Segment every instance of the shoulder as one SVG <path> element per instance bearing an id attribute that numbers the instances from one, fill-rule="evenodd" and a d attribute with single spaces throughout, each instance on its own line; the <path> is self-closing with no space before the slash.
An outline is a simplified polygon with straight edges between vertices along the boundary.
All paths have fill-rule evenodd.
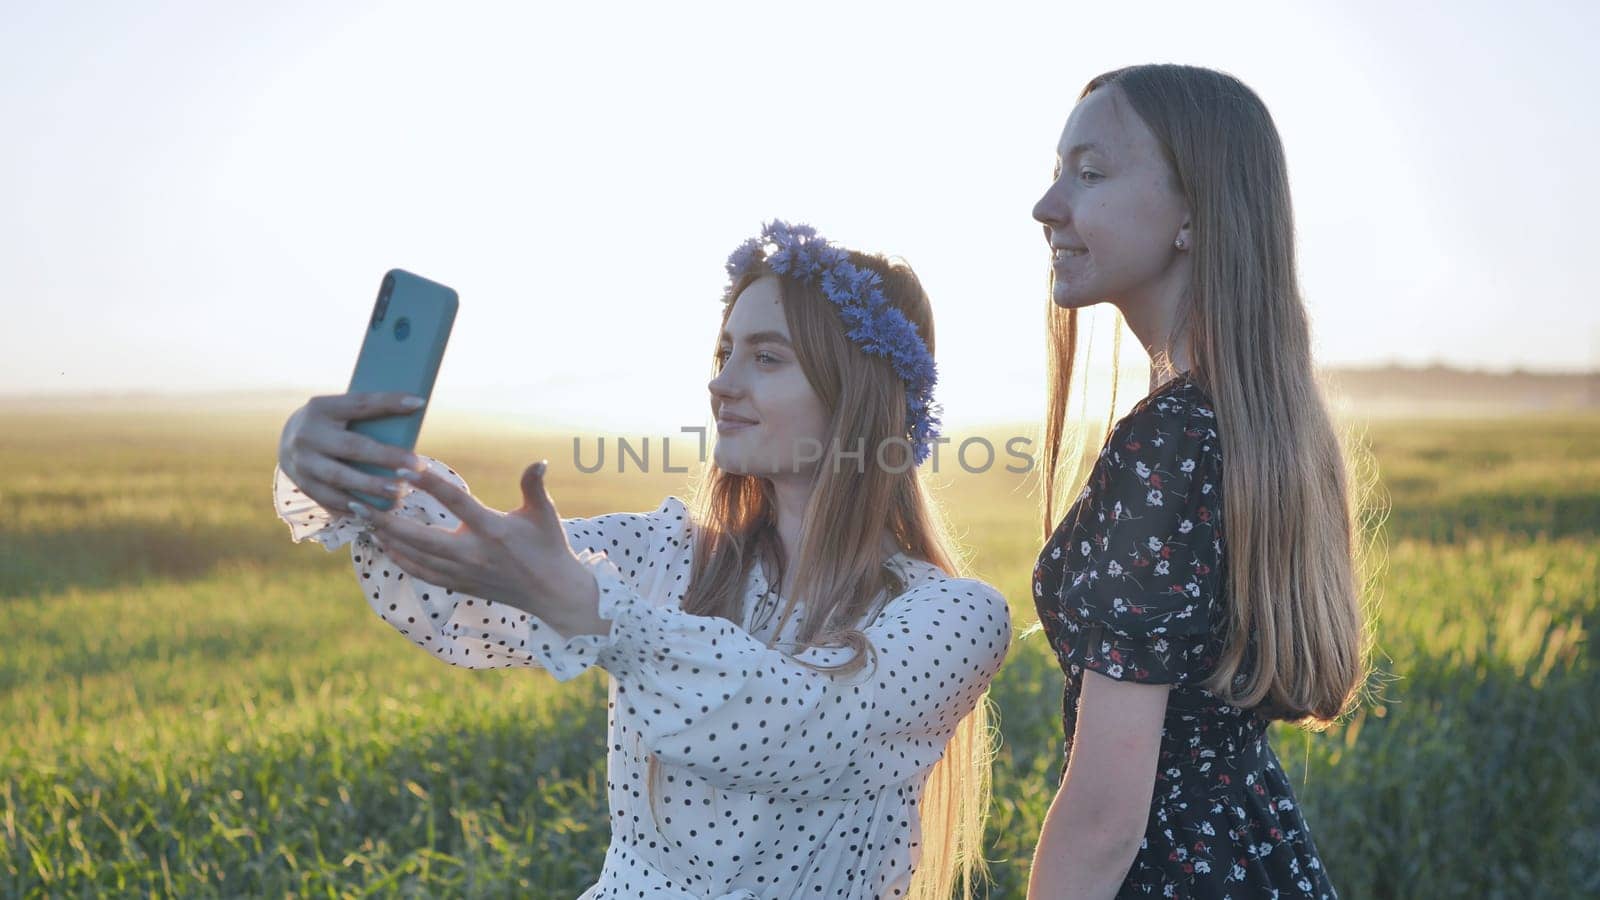
<path id="1" fill-rule="evenodd" d="M 976 578 L 951 576 L 930 562 L 903 556 L 897 569 L 905 580 L 905 589 L 889 603 L 889 608 L 921 607 L 934 612 L 942 610 L 958 611 L 963 615 L 977 614 L 984 621 L 1000 621 L 1009 625 L 1009 606 L 1003 594 L 991 584 Z"/>
<path id="2" fill-rule="evenodd" d="M 1187 474 L 1202 465 L 1220 465 L 1221 445 L 1215 409 L 1208 392 L 1186 374 L 1138 402 L 1113 428 L 1101 452 L 1101 463 L 1113 470 L 1137 470 L 1143 477 L 1147 469 L 1181 469 Z"/>

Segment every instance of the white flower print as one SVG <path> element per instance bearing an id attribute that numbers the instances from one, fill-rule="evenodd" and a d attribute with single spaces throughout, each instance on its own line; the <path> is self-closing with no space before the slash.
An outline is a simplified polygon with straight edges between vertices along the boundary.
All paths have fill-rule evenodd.
<path id="1" fill-rule="evenodd" d="M 1102 449 L 1089 482 L 1095 489 L 1071 514 L 1073 523 L 1039 553 L 1046 587 L 1039 615 L 1066 676 L 1063 718 L 1069 747 L 1087 669 L 1125 680 L 1169 684 L 1175 700 L 1164 719 L 1151 822 L 1122 892 L 1140 896 L 1334 896 L 1283 770 L 1267 760 L 1230 749 L 1267 744 L 1256 718 L 1206 692 L 1198 675 L 1217 660 L 1216 605 L 1227 548 L 1220 533 L 1226 516 L 1219 442 L 1209 413 L 1201 420 L 1193 380 L 1182 380 L 1120 424 Z"/>

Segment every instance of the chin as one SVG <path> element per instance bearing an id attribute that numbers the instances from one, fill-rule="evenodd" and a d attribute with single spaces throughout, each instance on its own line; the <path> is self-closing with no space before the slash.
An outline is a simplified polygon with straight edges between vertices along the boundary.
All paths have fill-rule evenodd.
<path id="1" fill-rule="evenodd" d="M 1058 291 L 1052 294 L 1052 300 L 1056 306 L 1066 309 L 1080 309 L 1100 302 L 1098 298 L 1087 298 L 1070 291 Z"/>

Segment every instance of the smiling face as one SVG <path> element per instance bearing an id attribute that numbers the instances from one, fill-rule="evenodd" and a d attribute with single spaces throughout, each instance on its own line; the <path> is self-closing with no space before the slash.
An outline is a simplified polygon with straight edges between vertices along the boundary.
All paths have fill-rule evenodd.
<path id="1" fill-rule="evenodd" d="M 708 384 L 718 434 L 713 453 L 717 466 L 728 473 L 768 477 L 814 473 L 826 442 L 829 414 L 799 364 L 784 312 L 780 279 L 767 275 L 752 282 L 737 297 L 723 327 L 718 350 L 719 372 Z"/>
<path id="2" fill-rule="evenodd" d="M 1190 248 L 1189 212 L 1155 136 L 1128 104 L 1119 87 L 1105 86 L 1082 98 L 1069 116 L 1057 148 L 1057 171 L 1051 185 L 1033 208 L 1033 217 L 1043 225 L 1046 239 L 1052 248 L 1053 301 L 1061 307 L 1076 308 L 1107 300 L 1125 308 L 1169 293 L 1187 283 L 1187 254 L 1174 245 L 1179 238 Z"/>

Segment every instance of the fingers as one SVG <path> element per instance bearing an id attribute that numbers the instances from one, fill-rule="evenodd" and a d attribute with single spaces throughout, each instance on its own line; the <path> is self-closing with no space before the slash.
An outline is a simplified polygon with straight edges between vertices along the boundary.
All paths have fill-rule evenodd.
<path id="1" fill-rule="evenodd" d="M 455 582 L 449 572 L 451 565 L 449 561 L 412 546 L 405 539 L 385 530 L 383 540 L 378 549 L 386 554 L 408 575 L 435 585 L 448 586 Z"/>
<path id="2" fill-rule="evenodd" d="M 298 478 L 291 476 L 292 480 L 302 493 L 335 516 L 351 512 L 350 504 L 352 501 L 366 503 L 358 497 L 324 481 L 305 476 Z M 394 496 L 386 491 L 368 491 L 367 493 L 379 496 Z"/>
<path id="3" fill-rule="evenodd" d="M 369 436 L 346 430 L 342 427 L 327 427 L 308 431 L 302 443 L 329 457 L 348 462 L 361 462 L 396 470 L 403 468 L 421 469 L 423 461 L 412 452 L 374 439 Z"/>
<path id="4" fill-rule="evenodd" d="M 354 496 L 347 496 L 357 491 L 373 496 L 398 497 L 404 492 L 400 482 L 362 471 L 341 461 L 320 455 L 306 458 L 302 464 L 312 480 L 330 488 L 330 499 L 343 509 Z"/>
<path id="5" fill-rule="evenodd" d="M 336 395 L 324 395 L 313 397 L 306 406 L 320 416 L 343 421 L 370 418 L 387 415 L 405 415 L 416 411 L 423 404 L 407 405 L 407 398 L 413 396 L 403 392 L 355 392 Z"/>
<path id="6" fill-rule="evenodd" d="M 548 461 L 540 461 L 530 465 L 525 469 L 521 479 L 521 489 L 525 508 L 534 512 L 537 516 L 547 519 L 559 519 L 559 515 L 546 487 L 545 478 L 548 467 Z"/>
<path id="7" fill-rule="evenodd" d="M 412 475 L 411 481 L 416 487 L 432 496 L 453 513 L 470 529 L 486 536 L 496 536 L 500 531 L 502 514 L 485 506 L 474 497 L 431 469 L 419 472 L 409 470 L 402 475 Z"/>
<path id="8" fill-rule="evenodd" d="M 413 550 L 415 555 L 431 557 L 443 560 L 456 560 L 463 554 L 463 535 L 459 529 L 449 529 L 436 525 L 432 525 L 390 512 L 372 510 L 364 517 L 373 524 L 375 531 L 387 541 L 394 540 Z"/>

